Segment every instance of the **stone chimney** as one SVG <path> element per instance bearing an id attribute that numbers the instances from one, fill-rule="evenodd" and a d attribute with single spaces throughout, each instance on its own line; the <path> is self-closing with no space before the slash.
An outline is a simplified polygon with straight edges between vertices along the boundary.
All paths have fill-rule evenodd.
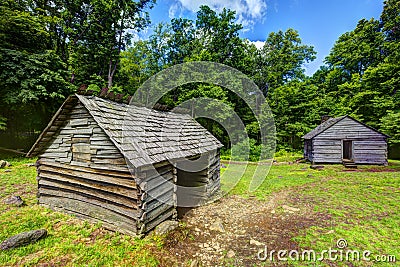
<path id="1" fill-rule="evenodd" d="M 323 123 L 333 117 L 329 116 L 330 115 L 324 115 L 322 116 L 321 117 L 321 123 Z"/>

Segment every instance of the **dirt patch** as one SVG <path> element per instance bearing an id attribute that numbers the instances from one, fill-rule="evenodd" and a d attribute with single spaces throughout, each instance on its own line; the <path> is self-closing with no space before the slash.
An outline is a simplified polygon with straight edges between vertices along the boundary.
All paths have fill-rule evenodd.
<path id="1" fill-rule="evenodd" d="M 228 196 L 214 203 L 194 209 L 186 213 L 182 220 L 183 226 L 170 233 L 164 244 L 164 249 L 168 251 L 168 255 L 163 255 L 160 266 L 190 266 L 190 261 L 197 260 L 203 266 L 224 266 L 228 265 L 241 266 L 257 266 L 261 263 L 257 257 L 257 252 L 266 247 L 277 250 L 281 249 L 290 250 L 299 248 L 293 237 L 299 235 L 303 230 L 315 225 L 321 226 L 321 222 L 326 221 L 325 214 L 311 213 L 311 206 L 300 205 L 296 204 L 296 200 L 286 192 L 272 195 L 268 201 L 260 201 L 254 198 L 245 199 L 238 196 Z"/>
<path id="2" fill-rule="evenodd" d="M 67 255 L 68 256 L 62 256 L 47 262 L 40 262 L 35 266 L 40 267 L 52 267 L 65 266 L 69 264 L 72 260 L 72 257 Z"/>
<path id="3" fill-rule="evenodd" d="M 396 169 L 380 168 L 373 168 L 369 169 L 344 169 L 343 172 L 373 172 L 371 173 L 380 172 L 400 172 L 400 169 Z"/>

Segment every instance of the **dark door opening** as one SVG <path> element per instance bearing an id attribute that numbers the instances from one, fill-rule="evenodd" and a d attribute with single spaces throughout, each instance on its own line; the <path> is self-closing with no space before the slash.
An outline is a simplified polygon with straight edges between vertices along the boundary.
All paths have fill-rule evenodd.
<path id="1" fill-rule="evenodd" d="M 206 196 L 206 185 L 205 181 L 207 176 L 203 174 L 208 172 L 205 171 L 197 172 L 189 172 L 177 169 L 177 192 L 176 190 L 177 197 L 177 204 L 178 218 L 182 218 L 185 214 L 193 208 L 203 204 Z"/>
<path id="2" fill-rule="evenodd" d="M 352 160 L 353 158 L 353 142 L 348 140 L 344 140 L 346 141 L 343 141 L 343 159 L 346 160 Z"/>
<path id="3" fill-rule="evenodd" d="M 198 157 L 182 162 L 178 162 L 176 167 L 177 171 L 177 188 L 176 192 L 177 198 L 177 204 L 178 218 L 182 218 L 184 214 L 193 208 L 204 204 L 207 196 L 208 168 L 208 157 Z"/>

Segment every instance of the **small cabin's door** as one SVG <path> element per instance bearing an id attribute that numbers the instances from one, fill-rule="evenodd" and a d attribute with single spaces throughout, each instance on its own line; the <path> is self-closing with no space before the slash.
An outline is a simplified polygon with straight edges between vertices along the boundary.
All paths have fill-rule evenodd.
<path id="1" fill-rule="evenodd" d="M 342 155 L 344 160 L 352 160 L 353 158 L 353 141 L 348 140 L 344 140 L 343 143 Z"/>

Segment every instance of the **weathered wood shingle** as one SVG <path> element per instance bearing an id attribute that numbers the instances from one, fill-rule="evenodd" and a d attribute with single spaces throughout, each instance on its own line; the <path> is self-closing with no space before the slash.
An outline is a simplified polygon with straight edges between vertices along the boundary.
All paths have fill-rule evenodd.
<path id="1" fill-rule="evenodd" d="M 137 168 L 143 166 L 174 159 L 194 156 L 203 153 L 209 152 L 222 147 L 221 143 L 196 121 L 188 115 L 169 112 L 163 112 L 157 111 L 143 107 L 118 103 L 92 96 L 75 95 L 73 98 L 78 100 L 87 109 L 99 126 L 108 136 L 113 143 L 132 165 Z M 30 156 L 40 153 L 40 145 L 43 140 L 38 140 L 37 145 L 35 145 L 29 153 Z M 81 120 L 77 120 L 76 123 L 85 123 L 84 118 Z M 64 114 L 61 109 L 60 114 Z"/>
<path id="2" fill-rule="evenodd" d="M 302 138 L 307 140 L 311 139 L 324 132 L 330 128 L 334 125 L 346 118 L 348 118 L 352 120 L 356 123 L 362 125 L 367 128 L 387 138 L 390 137 L 380 132 L 373 128 L 362 123 L 347 115 L 344 116 L 333 118 L 331 118 L 317 126 L 317 127 L 302 137 Z"/>
<path id="3" fill-rule="evenodd" d="M 311 139 L 319 134 L 323 132 L 341 120 L 347 116 L 340 116 L 342 117 L 332 118 L 331 118 L 317 126 L 317 127 L 302 137 L 304 139 Z"/>

